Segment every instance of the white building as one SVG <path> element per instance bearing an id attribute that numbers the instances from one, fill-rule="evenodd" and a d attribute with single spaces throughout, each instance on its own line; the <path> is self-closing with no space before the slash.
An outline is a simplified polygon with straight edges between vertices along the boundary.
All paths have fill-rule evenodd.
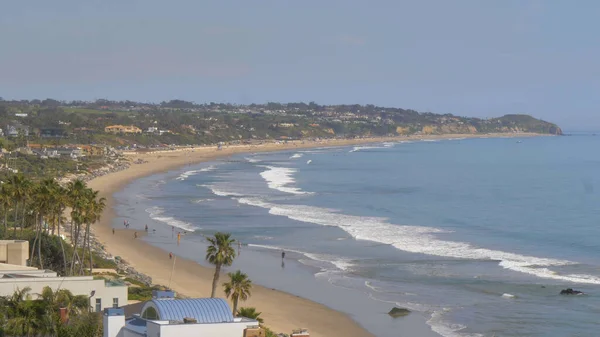
<path id="1" fill-rule="evenodd" d="M 165 294 L 170 294 L 169 298 L 155 298 L 145 303 L 142 308 L 140 313 L 135 315 L 131 318 L 126 319 L 122 308 L 116 309 L 105 309 L 103 317 L 103 337 L 233 337 L 240 337 L 259 336 L 260 331 L 258 321 L 245 318 L 234 318 L 228 304 L 224 299 L 216 298 L 175 299 L 172 292 L 159 292 Z"/>
<path id="2" fill-rule="evenodd" d="M 115 308 L 127 304 L 128 296 L 128 289 L 125 284 L 118 282 L 109 282 L 101 279 L 97 280 L 90 276 L 59 277 L 56 272 L 34 268 L 26 265 L 29 258 L 29 242 L 24 240 L 0 240 L 0 296 L 12 296 L 15 291 L 30 287 L 30 294 L 34 297 L 42 293 L 44 287 L 49 287 L 54 291 L 61 289 L 67 289 L 75 295 L 84 295 L 90 298 L 90 310 L 100 312 L 107 308 Z"/>
<path id="3" fill-rule="evenodd" d="M 30 294 L 35 296 L 42 293 L 45 286 L 49 287 L 54 291 L 61 289 L 67 289 L 75 295 L 84 295 L 89 297 L 90 301 L 90 311 L 99 312 L 107 308 L 115 308 L 127 304 L 128 296 L 127 286 L 123 283 L 106 281 L 102 279 L 95 280 L 92 276 L 83 276 L 59 277 L 56 272 L 29 267 L 1 264 L 0 267 L 0 296 L 11 296 L 15 291 L 24 289 L 26 287 L 31 288 Z"/>

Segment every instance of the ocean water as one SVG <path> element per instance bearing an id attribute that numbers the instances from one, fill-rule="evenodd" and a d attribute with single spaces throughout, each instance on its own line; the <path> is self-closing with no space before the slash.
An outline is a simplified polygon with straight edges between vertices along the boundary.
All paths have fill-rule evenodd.
<path id="1" fill-rule="evenodd" d="M 345 312 L 377 336 L 409 336 L 401 331 L 402 319 L 392 320 L 384 314 L 393 306 L 409 308 L 427 324 L 426 328 L 443 336 L 595 336 L 600 329 L 600 155 L 600 137 L 581 135 L 566 137 L 545 137 L 518 139 L 462 139 L 385 143 L 353 147 L 316 149 L 241 155 L 140 179 L 116 195 L 118 202 L 116 226 L 121 226 L 125 217 L 137 229 L 149 224 L 152 233 L 145 239 L 167 250 L 201 261 L 205 247 L 203 236 L 219 231 L 229 232 L 242 243 L 240 259 L 233 268 L 243 268 L 257 283 L 298 294 Z M 568 287 L 584 291 L 586 296 L 560 296 L 559 291 Z M 181 247 L 173 242 L 177 231 L 185 232 Z M 281 250 L 286 251 L 286 260 L 281 263 Z"/>

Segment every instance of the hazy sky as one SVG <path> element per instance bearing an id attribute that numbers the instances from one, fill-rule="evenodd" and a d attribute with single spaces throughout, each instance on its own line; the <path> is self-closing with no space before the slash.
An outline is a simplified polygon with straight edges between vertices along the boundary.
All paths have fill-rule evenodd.
<path id="1" fill-rule="evenodd" d="M 225 102 L 314 101 L 324 104 L 347 103 L 366 103 L 469 116 L 496 116 L 508 113 L 526 113 L 558 123 L 565 129 L 600 129 L 600 1 L 446 0 L 383 1 L 325 0 L 172 0 L 30 1 L 4 1 L 0 6 L 0 97 L 8 98 L 94 99 L 99 98 L 158 101 L 178 98 L 198 102 Z"/>

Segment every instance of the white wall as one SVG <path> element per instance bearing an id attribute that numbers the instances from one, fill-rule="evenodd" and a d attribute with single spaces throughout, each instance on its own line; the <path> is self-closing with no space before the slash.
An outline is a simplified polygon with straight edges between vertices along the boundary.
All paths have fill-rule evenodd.
<path id="1" fill-rule="evenodd" d="M 243 337 L 244 330 L 249 326 L 259 325 L 257 322 L 243 322 L 225 323 L 203 324 L 183 324 L 161 325 L 149 321 L 147 327 L 147 337 L 191 337 L 208 336 L 231 337 Z"/>
<path id="2" fill-rule="evenodd" d="M 124 316 L 113 316 L 103 315 L 103 337 L 123 337 L 124 334 L 125 318 Z"/>
<path id="3" fill-rule="evenodd" d="M 0 279 L 0 296 L 11 296 L 16 290 L 31 287 L 30 295 L 34 296 L 41 293 L 44 287 L 48 286 L 55 291 L 59 289 L 68 289 L 75 295 L 84 295 L 89 297 L 91 292 L 95 290 L 95 294 L 91 299 L 90 304 L 93 311 L 96 309 L 95 303 L 97 298 L 101 299 L 102 309 L 113 307 L 113 298 L 118 298 L 119 306 L 127 305 L 127 286 L 117 286 L 109 287 L 105 286 L 104 280 L 95 280 L 90 276 L 83 276 L 81 277 L 41 277 L 4 279 Z"/>

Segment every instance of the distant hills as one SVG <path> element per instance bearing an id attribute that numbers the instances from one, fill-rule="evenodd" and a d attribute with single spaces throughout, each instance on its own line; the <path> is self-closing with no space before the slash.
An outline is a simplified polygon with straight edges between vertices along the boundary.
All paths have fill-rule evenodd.
<path id="1" fill-rule="evenodd" d="M 63 139 L 67 142 L 95 144 L 118 145 L 202 144 L 220 142 L 236 142 L 269 139 L 290 139 L 410 135 L 427 134 L 528 133 L 562 135 L 562 130 L 557 125 L 525 115 L 509 115 L 487 119 L 457 116 L 449 114 L 422 113 L 409 109 L 382 107 L 371 105 L 321 105 L 314 103 L 274 103 L 241 105 L 218 103 L 199 104 L 181 100 L 157 103 L 145 103 L 130 101 L 97 100 L 92 102 L 76 101 L 65 102 L 51 99 L 10 101 L 0 99 L 0 125 L 5 136 L 11 137 L 22 136 L 26 133 L 29 140 L 43 143 L 49 139 Z"/>

